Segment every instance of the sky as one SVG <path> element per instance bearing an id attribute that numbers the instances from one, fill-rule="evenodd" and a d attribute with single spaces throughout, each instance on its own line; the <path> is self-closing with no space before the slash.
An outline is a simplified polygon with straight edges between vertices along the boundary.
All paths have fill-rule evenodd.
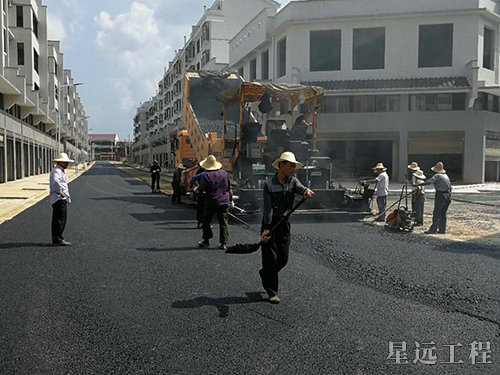
<path id="1" fill-rule="evenodd" d="M 71 69 L 74 81 L 83 83 L 78 89 L 89 121 L 89 133 L 117 133 L 120 139 L 133 139 L 133 117 L 139 104 L 154 95 L 158 82 L 163 76 L 164 68 L 173 57 L 175 50 L 182 47 L 184 35 L 189 35 L 192 25 L 197 23 L 203 12 L 203 5 L 211 6 L 212 0 L 43 0 L 48 10 L 48 39 L 60 40 L 65 69 Z M 285 5 L 291 0 L 281 0 L 280 4 Z"/>

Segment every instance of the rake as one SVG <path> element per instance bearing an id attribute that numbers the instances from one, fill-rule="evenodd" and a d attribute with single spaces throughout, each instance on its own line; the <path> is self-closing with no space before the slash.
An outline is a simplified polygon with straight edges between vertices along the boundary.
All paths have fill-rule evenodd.
<path id="1" fill-rule="evenodd" d="M 236 244 L 227 248 L 226 253 L 231 254 L 249 254 L 255 252 L 259 249 L 263 242 L 262 241 L 252 244 Z M 306 200 L 307 198 L 303 197 L 293 206 L 291 210 L 286 213 L 272 228 L 269 233 L 269 236 L 284 222 L 290 217 L 292 213 L 298 209 Z"/>

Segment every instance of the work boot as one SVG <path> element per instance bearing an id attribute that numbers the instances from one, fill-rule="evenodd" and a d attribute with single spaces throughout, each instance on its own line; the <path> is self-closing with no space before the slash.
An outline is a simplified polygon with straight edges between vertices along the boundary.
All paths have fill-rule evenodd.
<path id="1" fill-rule="evenodd" d="M 208 248 L 210 246 L 209 241 L 210 240 L 201 240 L 203 241 L 199 241 L 197 244 L 199 248 Z"/>
<path id="2" fill-rule="evenodd" d="M 226 244 L 222 244 L 222 242 L 219 247 L 219 249 L 226 251 L 227 250 L 227 246 Z"/>
<path id="3" fill-rule="evenodd" d="M 275 304 L 279 304 L 281 302 L 278 296 L 276 295 L 272 296 L 268 296 L 270 297 L 268 299 L 270 303 Z"/>

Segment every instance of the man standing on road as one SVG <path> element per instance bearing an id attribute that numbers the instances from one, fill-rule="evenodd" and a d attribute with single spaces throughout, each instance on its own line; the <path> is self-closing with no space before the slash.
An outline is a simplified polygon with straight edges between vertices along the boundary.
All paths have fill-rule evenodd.
<path id="1" fill-rule="evenodd" d="M 151 177 L 152 181 L 151 186 L 152 193 L 156 192 L 155 191 L 159 192 L 160 190 L 160 176 L 161 168 L 158 163 L 159 162 L 155 160 L 154 159 L 153 164 L 150 168 Z"/>
<path id="2" fill-rule="evenodd" d="M 435 200 L 433 214 L 433 221 L 431 226 L 428 231 L 424 232 L 427 234 L 446 234 L 447 213 L 451 200 L 451 191 L 452 189 L 450 180 L 446 173 L 443 162 L 438 162 L 431 170 L 435 172 L 434 176 L 425 182 L 424 182 L 419 185 L 434 185 L 435 191 Z"/>
<path id="3" fill-rule="evenodd" d="M 420 185 L 426 178 L 422 170 L 419 169 L 413 172 L 412 179 L 413 188 L 412 193 L 412 209 L 415 216 L 415 226 L 423 226 L 423 217 L 425 201 L 425 187 Z"/>
<path id="4" fill-rule="evenodd" d="M 232 201 L 233 196 L 231 187 L 229 174 L 222 169 L 222 164 L 216 160 L 215 156 L 211 155 L 199 164 L 205 170 L 204 174 L 201 178 L 199 192 L 205 196 L 205 206 L 202 225 L 203 231 L 203 240 L 197 243 L 200 248 L 206 248 L 210 247 L 209 240 L 214 237 L 211 227 L 212 216 L 217 215 L 220 231 L 219 235 L 220 243 L 219 249 L 227 250 L 228 236 L 228 209 Z"/>
<path id="5" fill-rule="evenodd" d="M 186 168 L 182 165 L 184 164 L 179 164 L 173 174 L 172 183 L 173 194 L 172 195 L 172 204 L 179 203 L 181 203 L 181 187 L 182 173 Z"/>
<path id="6" fill-rule="evenodd" d="M 74 161 L 70 159 L 66 153 L 60 153 L 58 158 L 53 160 L 56 164 L 50 173 L 49 186 L 50 184 L 50 202 L 53 208 L 51 228 L 52 239 L 52 243 L 57 246 L 70 246 L 71 243 L 63 239 L 63 233 L 66 225 L 67 217 L 67 204 L 71 202 L 68 185 L 66 179 L 65 169 Z"/>
<path id="7" fill-rule="evenodd" d="M 385 214 L 387 202 L 387 198 L 389 190 L 389 177 L 386 172 L 387 168 L 384 167 L 383 163 L 379 162 L 373 169 L 377 174 L 377 178 L 370 180 L 364 180 L 360 183 L 368 184 L 375 183 L 376 185 L 376 191 L 378 211 L 378 216 L 376 221 L 385 221 Z"/>
<path id="8" fill-rule="evenodd" d="M 293 176 L 295 170 L 303 167 L 302 163 L 298 162 L 292 152 L 285 152 L 272 164 L 278 171 L 274 176 L 267 179 L 264 188 L 264 208 L 262 225 L 261 229 L 262 253 L 262 268 L 259 272 L 262 282 L 262 284 L 268 295 L 268 300 L 272 303 L 276 304 L 280 302 L 278 295 L 279 280 L 278 275 L 279 271 L 285 267 L 288 261 L 290 242 L 290 222 L 286 220 L 269 236 L 270 229 L 293 207 L 296 195 L 302 195 L 307 198 L 313 197 L 314 193 L 313 191 L 303 186 L 297 178 Z"/>

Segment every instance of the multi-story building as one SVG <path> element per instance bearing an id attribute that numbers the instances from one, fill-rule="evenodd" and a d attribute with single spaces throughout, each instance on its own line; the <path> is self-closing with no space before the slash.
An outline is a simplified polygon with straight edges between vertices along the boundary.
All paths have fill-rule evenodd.
<path id="1" fill-rule="evenodd" d="M 120 146 L 118 145 L 119 139 L 117 134 L 90 134 L 88 135 L 90 142 L 90 147 L 92 154 L 93 159 L 98 160 L 120 160 L 123 155 L 119 152 Z"/>
<path id="2" fill-rule="evenodd" d="M 78 97 L 74 92 L 74 87 L 70 74 L 63 73 L 63 58 L 58 41 L 48 41 L 47 36 L 47 9 L 41 0 L 0 0 L 0 23 L 2 31 L 1 43 L 2 57 L 0 61 L 0 183 L 50 171 L 51 161 L 58 152 L 65 151 L 73 158 L 80 161 L 88 159 L 87 131 L 88 127 L 85 113 Z M 77 107 L 72 118 L 62 108 L 70 108 L 70 98 Z"/>
<path id="3" fill-rule="evenodd" d="M 473 183 L 500 179 L 500 32 L 500 11 L 496 0 L 378 0 L 361 0 L 339 1 L 292 1 L 275 15 L 263 10 L 240 30 L 230 42 L 229 69 L 240 73 L 245 79 L 308 84 L 325 87 L 327 95 L 319 110 L 318 134 L 320 151 L 333 158 L 336 170 L 353 176 L 369 174 L 371 166 L 380 161 L 388 165 L 393 178 L 404 180 L 409 162 L 416 161 L 423 165 L 425 173 L 436 161 L 443 161 L 453 179 Z"/>
<path id="4" fill-rule="evenodd" d="M 189 71 L 220 71 L 227 67 L 229 60 L 229 41 L 240 30 L 241 26 L 251 20 L 255 15 L 264 10 L 271 15 L 275 15 L 280 4 L 272 0 L 216 0 L 210 8 L 204 7 L 204 13 L 197 24 L 192 26 L 191 36 L 184 38 L 184 46 L 175 52 L 174 57 L 165 70 L 163 77 L 158 83 L 158 90 L 156 94 L 151 100 L 148 128 L 134 133 L 136 137 L 134 149 L 135 160 L 144 164 L 148 164 L 154 159 L 165 162 L 169 165 L 173 165 L 172 147 L 177 133 L 184 128 L 182 122 L 183 75 Z M 144 111 L 142 104 L 137 112 L 134 122 L 134 129 L 138 129 L 136 120 Z M 148 148 L 144 142 L 149 142 Z M 145 141 L 148 136 L 149 140 Z"/>

